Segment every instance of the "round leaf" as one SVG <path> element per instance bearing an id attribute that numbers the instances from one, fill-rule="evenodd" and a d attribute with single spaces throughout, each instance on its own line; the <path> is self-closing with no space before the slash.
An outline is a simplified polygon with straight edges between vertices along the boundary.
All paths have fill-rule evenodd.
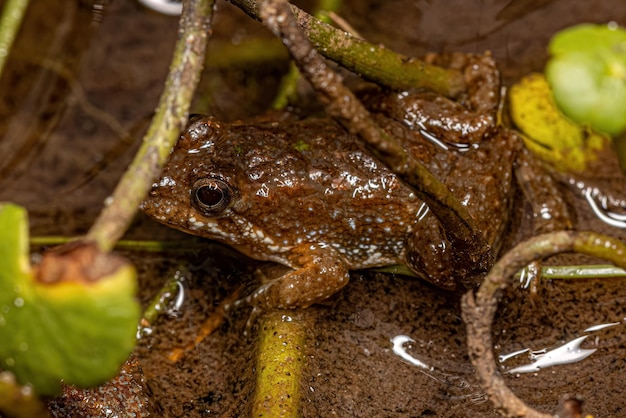
<path id="1" fill-rule="evenodd" d="M 553 92 L 556 103 L 566 116 L 578 123 L 587 125 L 595 129 L 615 136 L 626 129 L 626 31 L 613 24 L 607 25 L 590 25 L 586 24 L 569 28 L 555 35 L 550 44 L 549 51 L 552 56 L 546 67 L 545 74 Z"/>
<path id="2" fill-rule="evenodd" d="M 58 392 L 61 381 L 79 386 L 93 386 L 103 382 L 115 375 L 122 363 L 133 349 L 140 310 L 134 296 L 136 289 L 136 274 L 133 266 L 119 257 L 97 253 L 93 260 L 106 266 L 114 266 L 108 274 L 88 280 L 81 278 L 41 282 L 42 272 L 31 269 L 28 262 L 27 245 L 28 241 L 26 211 L 15 205 L 5 204 L 0 207 L 0 306 L 0 368 L 10 370 L 21 384 L 30 384 L 40 394 L 54 394 Z M 94 254 L 94 249 L 88 249 L 89 254 Z"/>

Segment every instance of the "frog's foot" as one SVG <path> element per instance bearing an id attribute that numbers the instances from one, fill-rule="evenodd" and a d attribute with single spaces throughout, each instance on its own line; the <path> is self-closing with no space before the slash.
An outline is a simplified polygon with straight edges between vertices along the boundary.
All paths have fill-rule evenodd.
<path id="1" fill-rule="evenodd" d="M 500 74 L 495 60 L 489 52 L 479 55 L 460 52 L 454 52 L 450 53 L 429 53 L 424 58 L 426 62 L 436 65 L 461 71 L 463 75 L 468 88 L 467 97 L 461 98 L 471 110 L 479 112 L 495 112 L 499 105 L 500 99 L 500 91 L 501 83 Z"/>
<path id="2" fill-rule="evenodd" d="M 349 277 L 348 269 L 339 255 L 335 250 L 324 244 L 307 244 L 295 248 L 289 253 L 288 261 L 297 268 L 259 287 L 246 301 L 254 306 L 262 309 L 273 308 L 283 309 L 300 308 L 305 308 L 315 303 L 321 302 L 337 292 L 348 283 Z"/>
<path id="3" fill-rule="evenodd" d="M 406 263 L 418 276 L 431 283 L 439 287 L 450 290 L 455 290 L 457 286 L 454 273 L 450 244 L 444 237 L 439 223 L 430 212 L 418 222 L 418 227 L 413 231 L 407 241 L 406 250 Z"/>
<path id="4" fill-rule="evenodd" d="M 458 245 L 452 245 L 446 237 L 443 229 L 433 214 L 429 213 L 421 218 L 416 227 L 407 239 L 405 259 L 408 266 L 420 277 L 441 288 L 454 291 L 470 289 L 479 286 L 492 264 L 491 258 L 485 259 L 473 256 L 469 248 L 458 248 Z"/>
<path id="5" fill-rule="evenodd" d="M 433 92 L 419 91 L 388 92 L 371 89 L 362 91 L 360 98 L 376 119 L 377 123 L 393 136 L 403 138 L 415 147 L 414 153 L 423 154 L 433 152 L 428 150 L 429 146 L 423 144 L 428 143 L 438 151 L 468 151 L 488 138 L 494 137 L 497 133 L 497 124 L 500 99 L 500 77 L 495 61 L 489 54 L 481 55 L 458 53 L 450 54 L 428 54 L 426 61 L 442 67 L 458 70 L 463 74 L 468 90 L 466 94 L 453 100 Z M 415 134 L 412 138 L 403 131 L 402 124 Z M 419 160 L 424 161 L 422 154 Z"/>

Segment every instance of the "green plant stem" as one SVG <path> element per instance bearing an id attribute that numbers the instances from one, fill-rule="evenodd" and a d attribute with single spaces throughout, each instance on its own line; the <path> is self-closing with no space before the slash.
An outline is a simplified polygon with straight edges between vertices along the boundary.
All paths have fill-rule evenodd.
<path id="1" fill-rule="evenodd" d="M 193 237 L 188 238 L 190 239 L 176 240 L 119 240 L 115 245 L 115 249 L 121 249 L 137 251 L 158 252 L 169 251 L 184 252 L 188 252 L 205 249 L 212 245 L 211 243 L 206 240 Z M 77 241 L 75 237 L 57 236 L 41 236 L 37 237 L 31 237 L 29 241 L 31 246 L 50 246 L 66 244 L 73 241 Z"/>
<path id="2" fill-rule="evenodd" d="M 568 265 L 542 266 L 540 276 L 543 279 L 590 279 L 613 278 L 626 278 L 626 270 L 610 265 L 600 264 L 598 265 Z M 178 251 L 187 252 L 204 249 L 211 245 L 209 241 L 190 238 L 185 240 L 160 241 L 156 240 L 121 240 L 116 243 L 115 248 L 138 251 L 158 252 L 169 251 Z M 76 239 L 72 237 L 58 236 L 33 236 L 29 241 L 31 246 L 51 246 L 65 244 Z M 414 272 L 404 265 L 391 265 L 371 270 L 384 273 L 396 274 L 413 277 L 417 277 Z M 520 278 L 521 272 L 518 272 L 515 277 Z"/>
<path id="3" fill-rule="evenodd" d="M 289 55 L 282 45 L 280 41 L 274 38 L 252 38 L 243 40 L 241 43 L 234 44 L 229 41 L 222 41 L 210 42 L 207 48 L 207 56 L 205 62 L 206 68 L 218 68 L 228 70 L 242 66 L 257 65 L 266 62 L 285 60 L 289 59 Z"/>
<path id="4" fill-rule="evenodd" d="M 613 278 L 626 278 L 626 272 L 624 269 L 616 267 L 612 265 L 573 265 L 571 266 L 542 266 L 540 275 L 538 276 L 542 279 L 562 279 L 566 280 L 573 279 L 590 279 Z M 520 276 L 517 274 L 516 278 Z"/>
<path id="5" fill-rule="evenodd" d="M 574 252 L 606 259 L 622 269 L 626 268 L 626 245 L 617 239 L 597 233 L 591 232 L 562 231 L 536 236 L 518 245 L 503 256 L 493 267 L 475 294 L 471 291 L 464 295 L 462 302 L 463 318 L 467 325 L 468 352 L 473 365 L 475 366 L 481 387 L 489 397 L 497 410 L 509 417 L 547 418 L 555 415 L 542 413 L 528 406 L 507 387 L 498 369 L 492 347 L 491 328 L 501 291 L 511 285 L 515 273 L 532 262 L 565 252 Z"/>
<path id="6" fill-rule="evenodd" d="M 101 250 L 110 251 L 126 230 L 139 204 L 147 194 L 154 178 L 158 175 L 166 161 L 170 152 L 186 122 L 191 101 L 197 85 L 203 65 L 207 41 L 211 31 L 211 23 L 214 5 L 214 0 L 189 0 L 184 2 L 183 13 L 180 20 L 179 35 L 166 83 L 157 109 L 141 147 L 104 208 L 87 235 L 87 239 L 95 241 Z"/>
<path id="7" fill-rule="evenodd" d="M 591 279 L 614 278 L 626 278 L 626 270 L 610 265 L 569 265 L 567 266 L 542 266 L 539 276 L 542 279 L 552 280 L 553 279 Z M 413 277 L 417 277 L 417 275 L 405 265 L 392 265 L 373 269 L 378 272 L 403 275 Z M 515 279 L 519 279 L 522 273 L 521 271 L 515 275 Z"/>
<path id="8" fill-rule="evenodd" d="M 443 68 L 428 64 L 420 60 L 403 56 L 381 46 L 372 44 L 356 38 L 341 30 L 336 29 L 304 12 L 295 6 L 291 5 L 292 10 L 302 30 L 320 53 L 326 57 L 369 80 L 393 89 L 403 90 L 421 88 L 425 88 L 449 97 L 456 97 L 467 88 L 462 73 L 456 70 Z M 241 9 L 255 19 L 260 20 L 258 2 L 254 0 L 230 0 L 230 2 Z"/>
<path id="9" fill-rule="evenodd" d="M 540 274 L 541 279 L 591 279 L 614 278 L 626 278 L 626 270 L 610 265 L 601 264 L 597 265 L 568 265 L 542 266 Z M 159 252 L 167 251 L 188 252 L 206 249 L 212 244 L 208 240 L 190 238 L 183 240 L 169 240 L 165 241 L 155 240 L 121 240 L 116 243 L 115 248 L 136 251 Z M 51 246 L 65 244 L 77 239 L 73 237 L 57 236 L 35 236 L 29 238 L 30 246 Z M 398 264 L 372 269 L 377 272 L 414 277 L 418 276 L 405 265 Z M 515 277 L 519 278 L 522 272 L 518 272 Z"/>
<path id="10" fill-rule="evenodd" d="M 30 0 L 8 0 L 5 5 L 0 20 L 0 75 L 2 74 L 5 64 L 12 47 L 15 38 L 18 32 L 26 10 Z"/>
<path id="11" fill-rule="evenodd" d="M 147 321 L 147 326 L 151 326 L 155 323 L 157 318 L 161 315 L 170 303 L 179 292 L 179 283 L 183 280 L 180 271 L 177 271 L 175 275 L 169 278 L 160 290 L 152 299 L 150 303 L 143 313 L 143 320 Z"/>
<path id="12" fill-rule="evenodd" d="M 301 311 L 271 311 L 264 314 L 260 321 L 257 364 L 256 384 L 251 416 L 268 418 L 289 417 L 298 417 L 300 413 L 300 394 L 302 370 L 304 366 L 304 356 L 303 349 L 305 340 L 307 325 L 302 317 L 306 314 Z"/>

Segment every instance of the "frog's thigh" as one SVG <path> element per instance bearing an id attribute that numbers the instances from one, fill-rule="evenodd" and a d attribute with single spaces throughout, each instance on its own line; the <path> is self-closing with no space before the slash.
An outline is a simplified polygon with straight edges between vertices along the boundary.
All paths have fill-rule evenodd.
<path id="1" fill-rule="evenodd" d="M 440 224 L 433 214 L 429 213 L 418 222 L 413 232 L 407 237 L 405 260 L 407 264 L 417 275 L 441 288 L 448 289 L 455 289 L 459 286 L 455 279 L 454 272 L 454 261 L 452 258 L 452 250 L 449 243 L 442 232 Z"/>
<path id="2" fill-rule="evenodd" d="M 254 305 L 270 308 L 303 308 L 324 300 L 334 294 L 347 284 L 349 279 L 348 269 L 336 251 L 330 247 L 322 244 L 307 244 L 295 248 L 289 255 L 289 259 L 292 264 L 301 267 L 287 273 L 264 285 L 253 294 L 251 300 Z"/>

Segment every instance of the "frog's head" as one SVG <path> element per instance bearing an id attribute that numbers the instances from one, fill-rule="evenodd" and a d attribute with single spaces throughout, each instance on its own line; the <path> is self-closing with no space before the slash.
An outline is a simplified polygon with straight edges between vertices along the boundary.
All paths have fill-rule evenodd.
<path id="1" fill-rule="evenodd" d="M 235 167 L 238 151 L 237 140 L 223 131 L 220 123 L 209 117 L 197 115 L 191 117 L 177 144 L 173 150 L 160 178 L 154 183 L 148 196 L 141 205 L 141 209 L 149 216 L 169 226 L 192 234 L 214 239 L 233 245 L 241 244 L 242 228 L 250 228 L 247 223 L 236 215 L 246 203 L 240 197 L 242 170 Z"/>

